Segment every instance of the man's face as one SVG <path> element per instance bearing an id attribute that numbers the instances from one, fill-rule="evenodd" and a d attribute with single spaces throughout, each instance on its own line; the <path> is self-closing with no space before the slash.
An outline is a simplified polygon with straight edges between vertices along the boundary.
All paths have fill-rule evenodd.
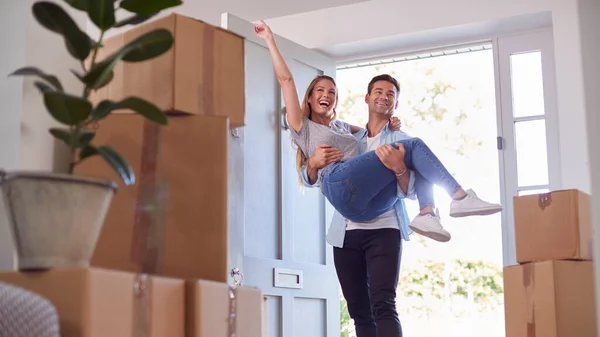
<path id="1" fill-rule="evenodd" d="M 394 85 L 387 81 L 378 81 L 374 83 L 371 93 L 366 94 L 365 101 L 368 105 L 369 113 L 374 113 L 386 116 L 391 116 L 398 105 L 397 94 L 398 94 Z"/>

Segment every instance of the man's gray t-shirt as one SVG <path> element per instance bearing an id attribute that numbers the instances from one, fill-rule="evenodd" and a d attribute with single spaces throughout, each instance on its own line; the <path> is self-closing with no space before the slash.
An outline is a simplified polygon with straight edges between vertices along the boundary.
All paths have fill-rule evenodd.
<path id="1" fill-rule="evenodd" d="M 348 124 L 335 120 L 331 122 L 329 126 L 316 123 L 303 116 L 301 129 L 297 132 L 292 128 L 290 128 L 292 138 L 303 152 L 307 158 L 311 157 L 315 151 L 318 145 L 326 144 L 340 150 L 344 153 L 342 160 L 347 160 L 359 154 L 359 145 L 358 141 L 351 133 Z"/>

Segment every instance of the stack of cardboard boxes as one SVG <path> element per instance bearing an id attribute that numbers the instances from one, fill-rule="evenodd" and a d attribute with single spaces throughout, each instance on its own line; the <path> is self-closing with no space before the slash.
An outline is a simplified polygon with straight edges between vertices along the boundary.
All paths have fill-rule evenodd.
<path id="1" fill-rule="evenodd" d="M 99 158 L 93 158 L 81 164 L 75 172 L 80 175 L 109 179 L 120 184 L 107 215 L 92 261 L 92 267 L 83 269 L 57 268 L 49 271 L 0 273 L 0 280 L 31 290 L 49 299 L 57 307 L 63 337 L 185 337 L 260 337 L 264 332 L 262 290 L 248 287 L 230 287 L 227 267 L 228 153 L 230 127 L 244 125 L 244 38 L 185 16 L 172 14 L 105 40 L 99 60 L 150 29 L 168 28 L 175 36 L 175 44 L 169 52 L 153 60 L 140 63 L 122 63 L 116 68 L 113 82 L 92 94 L 94 103 L 107 99 L 115 101 L 134 95 L 153 102 L 170 115 L 168 126 L 162 127 L 128 111 L 120 111 L 100 122 L 94 143 L 111 145 L 127 159 L 138 178 L 133 187 L 124 186 L 110 167 Z"/>
<path id="2" fill-rule="evenodd" d="M 506 267 L 504 271 L 505 311 L 506 337 L 573 337 L 597 337 L 594 273 L 592 258 L 592 234 L 590 206 L 590 196 L 578 190 L 562 190 L 543 194 L 514 197 L 514 221 L 517 265 Z"/>

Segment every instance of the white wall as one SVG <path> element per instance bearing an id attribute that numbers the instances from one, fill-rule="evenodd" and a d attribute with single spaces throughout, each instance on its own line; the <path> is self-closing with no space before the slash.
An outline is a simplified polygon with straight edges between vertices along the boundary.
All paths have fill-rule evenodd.
<path id="1" fill-rule="evenodd" d="M 26 33 L 24 28 L 23 19 L 26 15 L 27 10 L 25 1 L 10 1 L 2 5 L 0 13 L 0 40 L 4 44 L 0 51 L 0 96 L 1 108 L 0 113 L 2 117 L 0 125 L 0 168 L 8 170 L 18 168 L 19 160 L 20 124 L 22 105 L 22 88 L 23 82 L 19 79 L 9 80 L 5 75 L 20 66 L 25 58 Z M 11 235 L 6 224 L 5 211 L 0 202 L 0 269 L 8 269 L 12 267 L 13 261 L 13 247 Z M 19 26 L 23 29 L 14 29 Z"/>
<path id="2" fill-rule="evenodd" d="M 28 170 L 40 170 L 60 172 L 66 172 L 68 168 L 68 152 L 63 144 L 57 142 L 49 135 L 48 128 L 60 125 L 49 115 L 45 108 L 42 97 L 33 85 L 34 78 L 29 77 L 24 80 L 22 91 L 22 109 L 20 131 L 19 169 Z M 58 76 L 65 90 L 76 95 L 80 95 L 83 89 L 81 82 L 71 73 L 70 69 L 81 71 L 80 62 L 73 58 L 67 51 L 62 37 L 41 27 L 33 17 L 30 8 L 34 1 L 28 0 L 27 10 L 25 19 L 21 22 L 26 23 L 25 50 L 25 58 L 20 60 L 20 66 L 34 66 Z M 83 13 L 73 10 L 62 1 L 55 1 L 68 11 L 81 29 L 86 29 L 87 17 Z"/>
<path id="3" fill-rule="evenodd" d="M 583 78 L 584 74 L 584 66 L 582 56 L 581 31 L 578 7 L 579 0 L 561 0 L 556 2 L 553 14 L 556 72 L 558 103 L 561 161 L 562 179 L 563 188 L 577 188 L 591 194 L 588 148 L 586 124 L 586 113 Z"/>
<path id="4" fill-rule="evenodd" d="M 65 151 L 55 151 L 55 144 L 47 129 L 56 124 L 45 110 L 41 97 L 32 85 L 33 78 L 7 77 L 6 75 L 23 66 L 37 66 L 48 72 L 58 75 L 64 87 L 75 93 L 81 92 L 82 86 L 69 71 L 70 67 L 77 70 L 80 65 L 69 56 L 60 37 L 47 31 L 37 24 L 31 13 L 32 0 L 4 1 L 0 11 L 0 40 L 3 44 L 0 53 L 0 99 L 2 106 L 2 117 L 0 125 L 0 169 L 9 170 L 22 169 L 31 170 L 62 171 L 66 168 L 65 157 L 60 155 Z M 12 237 L 7 225 L 6 213 L 2 203 L 0 203 L 0 270 L 13 269 L 13 248 Z M 80 13 L 72 13 L 77 23 L 85 30 L 86 17 Z M 64 1 L 57 2 L 64 6 Z"/>
<path id="5" fill-rule="evenodd" d="M 600 14 L 600 2 L 596 0 L 580 0 L 578 4 L 579 23 L 580 31 L 581 56 L 583 65 L 583 78 L 587 123 L 589 158 L 590 156 L 591 186 L 592 195 L 597 197 L 592 197 L 592 210 L 594 229 L 594 247 L 600 247 L 600 197 L 600 173 L 600 152 L 598 148 L 600 144 L 600 93 L 600 36 L 600 22 L 598 18 Z M 597 307 L 600 308 L 600 249 L 594 249 L 594 256 L 596 268 L 596 285 Z M 600 322 L 600 310 L 597 310 L 598 322 Z"/>

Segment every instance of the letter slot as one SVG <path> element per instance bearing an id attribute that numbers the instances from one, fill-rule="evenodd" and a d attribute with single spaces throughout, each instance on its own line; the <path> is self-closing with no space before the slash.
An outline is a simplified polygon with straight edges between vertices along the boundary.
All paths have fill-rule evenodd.
<path id="1" fill-rule="evenodd" d="M 303 285 L 303 275 L 302 270 L 283 269 L 279 268 L 274 268 L 274 287 L 285 288 L 302 289 Z"/>

